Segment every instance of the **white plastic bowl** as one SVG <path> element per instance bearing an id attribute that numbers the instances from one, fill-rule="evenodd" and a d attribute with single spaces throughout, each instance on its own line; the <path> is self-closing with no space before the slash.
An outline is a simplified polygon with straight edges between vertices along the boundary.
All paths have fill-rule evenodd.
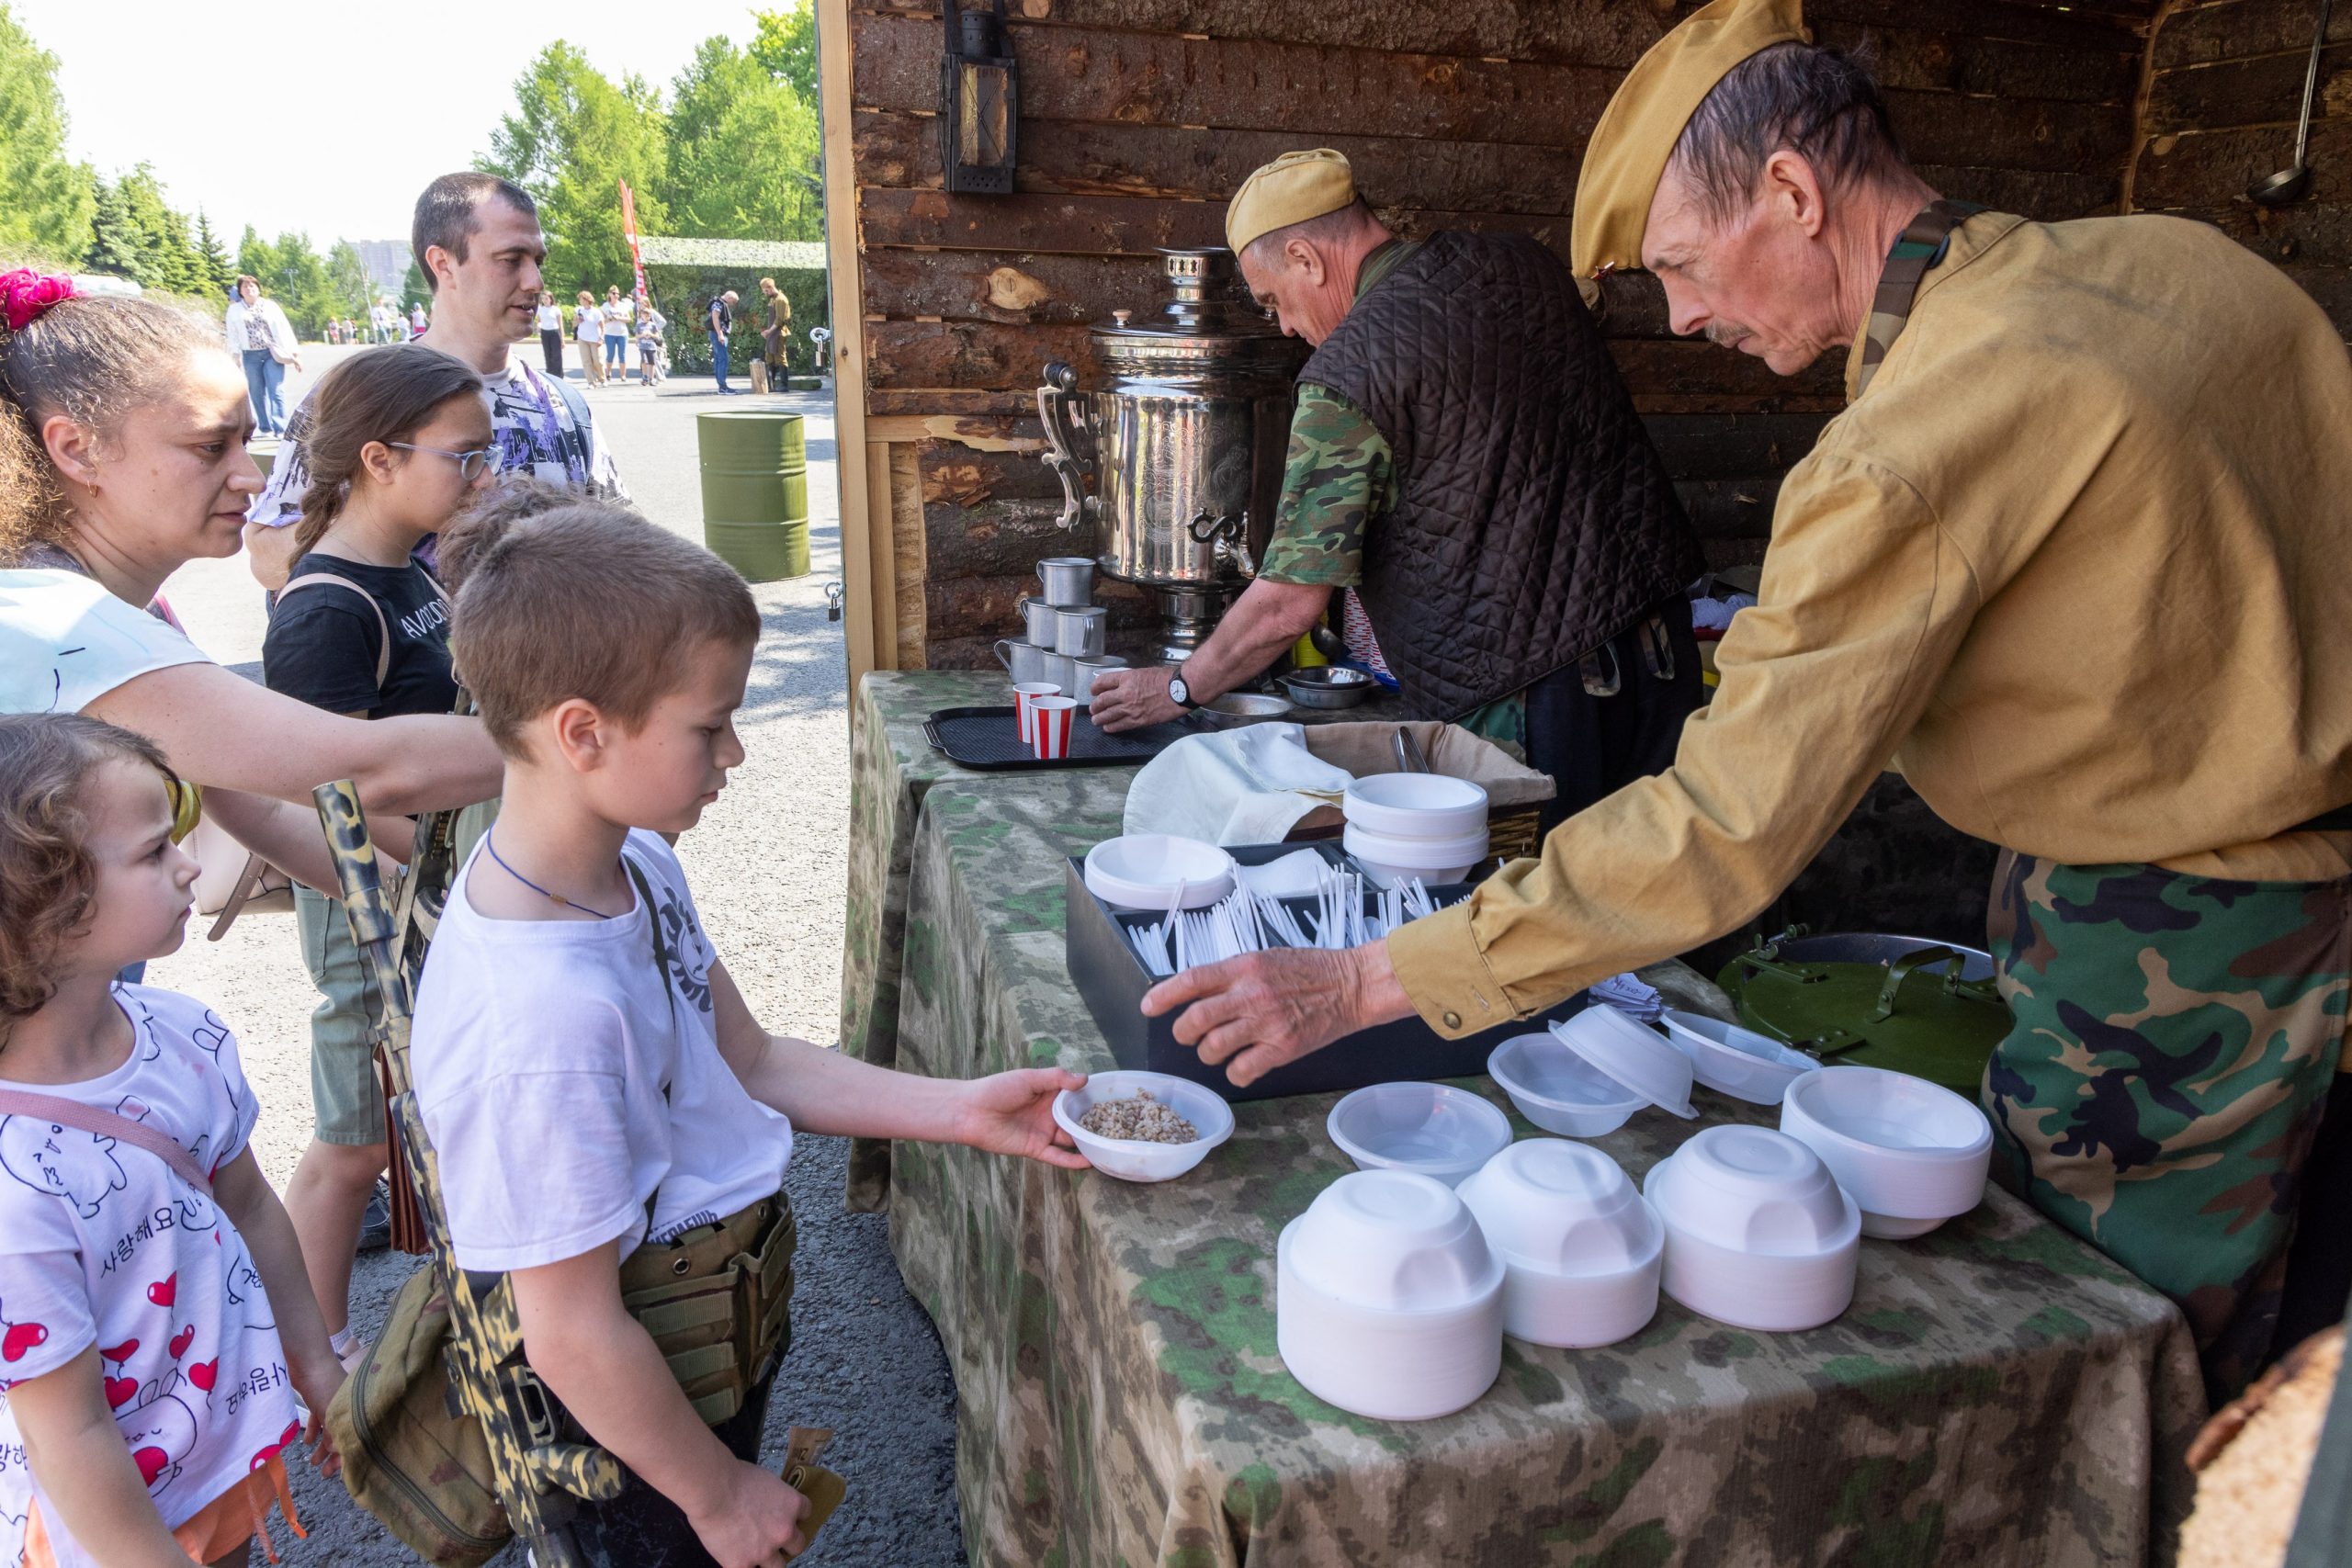
<path id="1" fill-rule="evenodd" d="M 1342 842 L 1348 852 L 1366 860 L 1400 866 L 1433 868 L 1476 863 L 1485 858 L 1490 839 L 1483 828 L 1467 834 L 1442 839 L 1417 839 L 1377 832 L 1351 823 L 1343 829 Z"/>
<path id="2" fill-rule="evenodd" d="M 1377 886 L 1384 889 L 1398 886 L 1418 879 L 1430 887 L 1463 882 L 1476 866 L 1477 861 L 1465 862 L 1460 864 L 1431 868 L 1400 865 L 1353 856 L 1354 863 Z"/>
<path id="3" fill-rule="evenodd" d="M 1620 1128 L 1634 1113 L 1651 1103 L 1594 1068 L 1547 1031 L 1510 1037 L 1495 1048 L 1487 1064 L 1489 1074 L 1524 1117 L 1547 1132 L 1580 1138 L 1599 1137 Z"/>
<path id="4" fill-rule="evenodd" d="M 1519 1142 L 1498 1153 L 1458 1190 L 1507 1269 L 1503 1298 L 1505 1332 L 1530 1343 L 1564 1348 L 1595 1348 L 1637 1333 L 1656 1314 L 1665 1232 L 1662 1222 L 1612 1159 L 1588 1145 L 1546 1138 Z"/>
<path id="5" fill-rule="evenodd" d="M 1928 1233 L 1951 1217 L 1972 1211 L 1983 1198 L 1991 1152 L 1990 1124 L 1975 1104 L 1946 1089 L 1905 1074 L 1860 1066 L 1841 1066 L 1817 1069 L 1792 1082 L 1781 1103 L 1781 1129 L 1811 1147 L 1861 1209 L 1863 1235 L 1899 1240 Z"/>
<path id="6" fill-rule="evenodd" d="M 1344 1175 L 1280 1233 L 1277 1250 L 1277 1348 L 1286 1367 L 1310 1393 L 1342 1409 L 1379 1420 L 1425 1419 L 1449 1414 L 1476 1401 L 1500 1371 L 1505 1269 L 1459 1197 L 1445 1184 L 1411 1172 L 1383 1169 Z"/>
<path id="7" fill-rule="evenodd" d="M 1605 1004 L 1592 1004 L 1563 1021 L 1551 1023 L 1548 1030 L 1589 1066 L 1652 1104 L 1687 1120 L 1697 1115 L 1689 1099 L 1694 1077 L 1691 1059 L 1656 1031 Z"/>
<path id="8" fill-rule="evenodd" d="M 1330 1111 L 1326 1128 L 1334 1144 L 1363 1170 L 1398 1169 L 1427 1175 L 1451 1187 L 1457 1186 L 1513 1139 L 1505 1113 L 1480 1096 L 1449 1086 L 1422 1082 L 1400 1082 L 1369 1086 L 1344 1096 Z"/>
<path id="9" fill-rule="evenodd" d="M 1097 1170 L 1121 1179 L 1137 1182 L 1160 1182 L 1187 1173 L 1232 1135 L 1235 1124 L 1230 1106 L 1218 1093 L 1182 1078 L 1147 1071 L 1120 1070 L 1093 1073 L 1080 1089 L 1060 1092 L 1053 1101 L 1052 1117 Z M 1080 1118 L 1100 1102 L 1131 1097 L 1142 1089 L 1193 1124 L 1201 1135 L 1192 1143 L 1170 1145 L 1101 1137 L 1080 1125 Z"/>
<path id="10" fill-rule="evenodd" d="M 1169 835 L 1125 835 L 1099 842 L 1084 857 L 1084 881 L 1089 890 L 1115 908 L 1164 913 L 1180 883 L 1184 884 L 1183 909 L 1202 908 L 1220 901 L 1231 892 L 1238 871 L 1231 856 L 1220 847 L 1195 839 Z"/>
<path id="11" fill-rule="evenodd" d="M 1851 1302 L 1858 1272 L 1860 1213 L 1852 1198 L 1838 1187 L 1819 1157 L 1797 1140 L 1766 1128 L 1718 1124 L 1701 1130 L 1650 1171 L 1643 1189 L 1667 1229 L 1661 1284 L 1665 1292 L 1697 1313 L 1738 1326 L 1776 1333 L 1814 1327 L 1836 1318 Z"/>
<path id="12" fill-rule="evenodd" d="M 1434 773 L 1396 773 L 1360 777 L 1346 789 L 1342 806 L 1344 819 L 1367 830 L 1391 837 L 1420 840 L 1456 839 L 1487 832 L 1489 802 L 1484 787 L 1469 781 Z"/>
<path id="13" fill-rule="evenodd" d="M 1779 1104 L 1791 1082 L 1821 1066 L 1815 1059 L 1758 1032 L 1696 1013 L 1667 1009 L 1660 1016 L 1670 1041 L 1691 1058 L 1696 1081 L 1716 1090 L 1756 1104 Z"/>

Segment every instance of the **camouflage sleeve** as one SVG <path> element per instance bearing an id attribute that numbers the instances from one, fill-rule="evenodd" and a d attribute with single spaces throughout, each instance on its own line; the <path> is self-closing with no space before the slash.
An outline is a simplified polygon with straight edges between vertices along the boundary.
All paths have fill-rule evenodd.
<path id="1" fill-rule="evenodd" d="M 1361 581 L 1367 524 L 1391 505 L 1392 457 L 1385 441 L 1359 406 L 1337 392 L 1310 383 L 1302 387 L 1290 431 L 1283 490 L 1259 577 L 1284 583 L 1337 587 L 1355 586 Z"/>

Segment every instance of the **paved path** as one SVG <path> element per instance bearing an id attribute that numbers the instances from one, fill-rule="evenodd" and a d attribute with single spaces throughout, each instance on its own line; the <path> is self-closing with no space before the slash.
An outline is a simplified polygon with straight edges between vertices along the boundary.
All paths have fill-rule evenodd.
<path id="1" fill-rule="evenodd" d="M 806 394 L 773 400 L 807 416 L 813 575 L 754 588 L 764 625 L 741 725 L 749 757 L 718 803 L 679 846 L 715 941 L 758 1016 L 772 1028 L 832 1044 L 838 1030 L 848 788 L 848 735 L 842 625 L 826 621 L 823 583 L 841 575 L 834 436 L 830 398 Z M 851 1483 L 850 1501 L 830 1525 L 810 1563 L 926 1568 L 965 1560 L 953 1492 L 954 1390 L 931 1322 L 899 1282 L 882 1217 L 842 1213 L 843 1140 L 799 1138 L 788 1178 L 801 1227 L 793 1349 L 778 1380 L 768 1436 L 773 1456 L 787 1425 L 831 1427 L 840 1433 L 827 1461 Z M 152 966 L 151 980 L 208 999 L 233 1024 L 265 1110 L 254 1141 L 264 1169 L 282 1186 L 310 1136 L 307 1016 L 317 998 L 302 966 L 289 916 L 243 920 L 220 945 L 204 942 L 195 922 L 184 952 Z M 634 385 L 586 390 L 637 506 L 657 525 L 700 538 L 694 415 L 753 400 L 718 399 L 708 378 L 674 380 L 651 392 Z M 226 664 L 257 663 L 264 624 L 260 596 L 242 558 L 191 563 L 165 589 L 198 643 Z M 390 1568 L 416 1561 L 328 1482 L 296 1465 L 296 1493 L 312 1533 L 284 1557 L 290 1565 Z M 380 1252 L 363 1258 L 355 1284 L 355 1320 L 372 1330 L 411 1260 Z M 310 346 L 288 398 L 353 351 Z"/>

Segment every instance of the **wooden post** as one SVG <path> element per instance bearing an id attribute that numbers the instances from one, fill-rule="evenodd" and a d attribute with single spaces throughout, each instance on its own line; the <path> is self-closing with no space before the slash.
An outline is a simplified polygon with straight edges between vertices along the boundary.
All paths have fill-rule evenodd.
<path id="1" fill-rule="evenodd" d="M 849 682 L 853 690 L 866 671 L 898 667 L 897 585 L 887 460 L 879 466 L 884 483 L 877 488 L 868 460 L 865 395 L 867 367 L 858 234 L 860 220 L 852 134 L 852 50 L 848 0 L 817 0 L 817 13 L 827 237 L 836 389 L 836 425 Z"/>

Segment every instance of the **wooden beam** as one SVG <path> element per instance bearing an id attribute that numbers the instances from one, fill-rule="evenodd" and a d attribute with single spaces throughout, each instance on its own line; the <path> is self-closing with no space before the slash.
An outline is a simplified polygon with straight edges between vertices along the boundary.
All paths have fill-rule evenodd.
<path id="1" fill-rule="evenodd" d="M 867 363 L 860 274 L 856 173 L 850 148 L 853 64 L 848 0 L 817 0 L 821 133 L 834 154 L 825 160 L 826 229 L 836 387 L 835 407 L 848 678 L 852 691 L 869 671 L 895 666 L 898 638 L 895 548 L 889 513 L 887 463 L 878 486 L 867 452 L 865 433 Z"/>
<path id="2" fill-rule="evenodd" d="M 2152 79 L 2144 125 L 2149 134 L 2257 125 L 2290 125 L 2298 118 L 2309 58 L 2308 43 L 2297 50 L 2192 68 L 2159 72 Z M 2314 122 L 2352 118 L 2352 42 L 2324 50 L 2320 65 L 2320 89 L 2313 105 Z"/>
<path id="3" fill-rule="evenodd" d="M 868 442 L 912 443 L 936 440 L 949 442 L 980 452 L 1035 455 L 1044 451 L 1046 445 L 1036 421 L 997 416 L 964 417 L 949 414 L 929 415 L 888 415 L 867 419 Z"/>
<path id="4" fill-rule="evenodd" d="M 2153 41 L 2154 68 L 2160 72 L 2184 65 L 2245 59 L 2274 52 L 2307 56 L 2317 18 L 2311 0 L 2222 0 L 2218 3 L 2182 6 L 2167 13 Z M 2328 35 L 2330 44 L 2352 42 L 2352 8 L 2337 6 L 2332 14 Z"/>
<path id="5" fill-rule="evenodd" d="M 2285 165 L 2291 159 L 2293 127 L 2256 127 L 2160 136 L 2148 143 L 2134 168 L 2133 200 L 2137 209 L 2219 206 L 2239 202 L 2248 184 Z M 2312 176 L 2306 202 L 2329 205 L 2352 203 L 2352 119 L 2313 122 L 2308 156 Z"/>

